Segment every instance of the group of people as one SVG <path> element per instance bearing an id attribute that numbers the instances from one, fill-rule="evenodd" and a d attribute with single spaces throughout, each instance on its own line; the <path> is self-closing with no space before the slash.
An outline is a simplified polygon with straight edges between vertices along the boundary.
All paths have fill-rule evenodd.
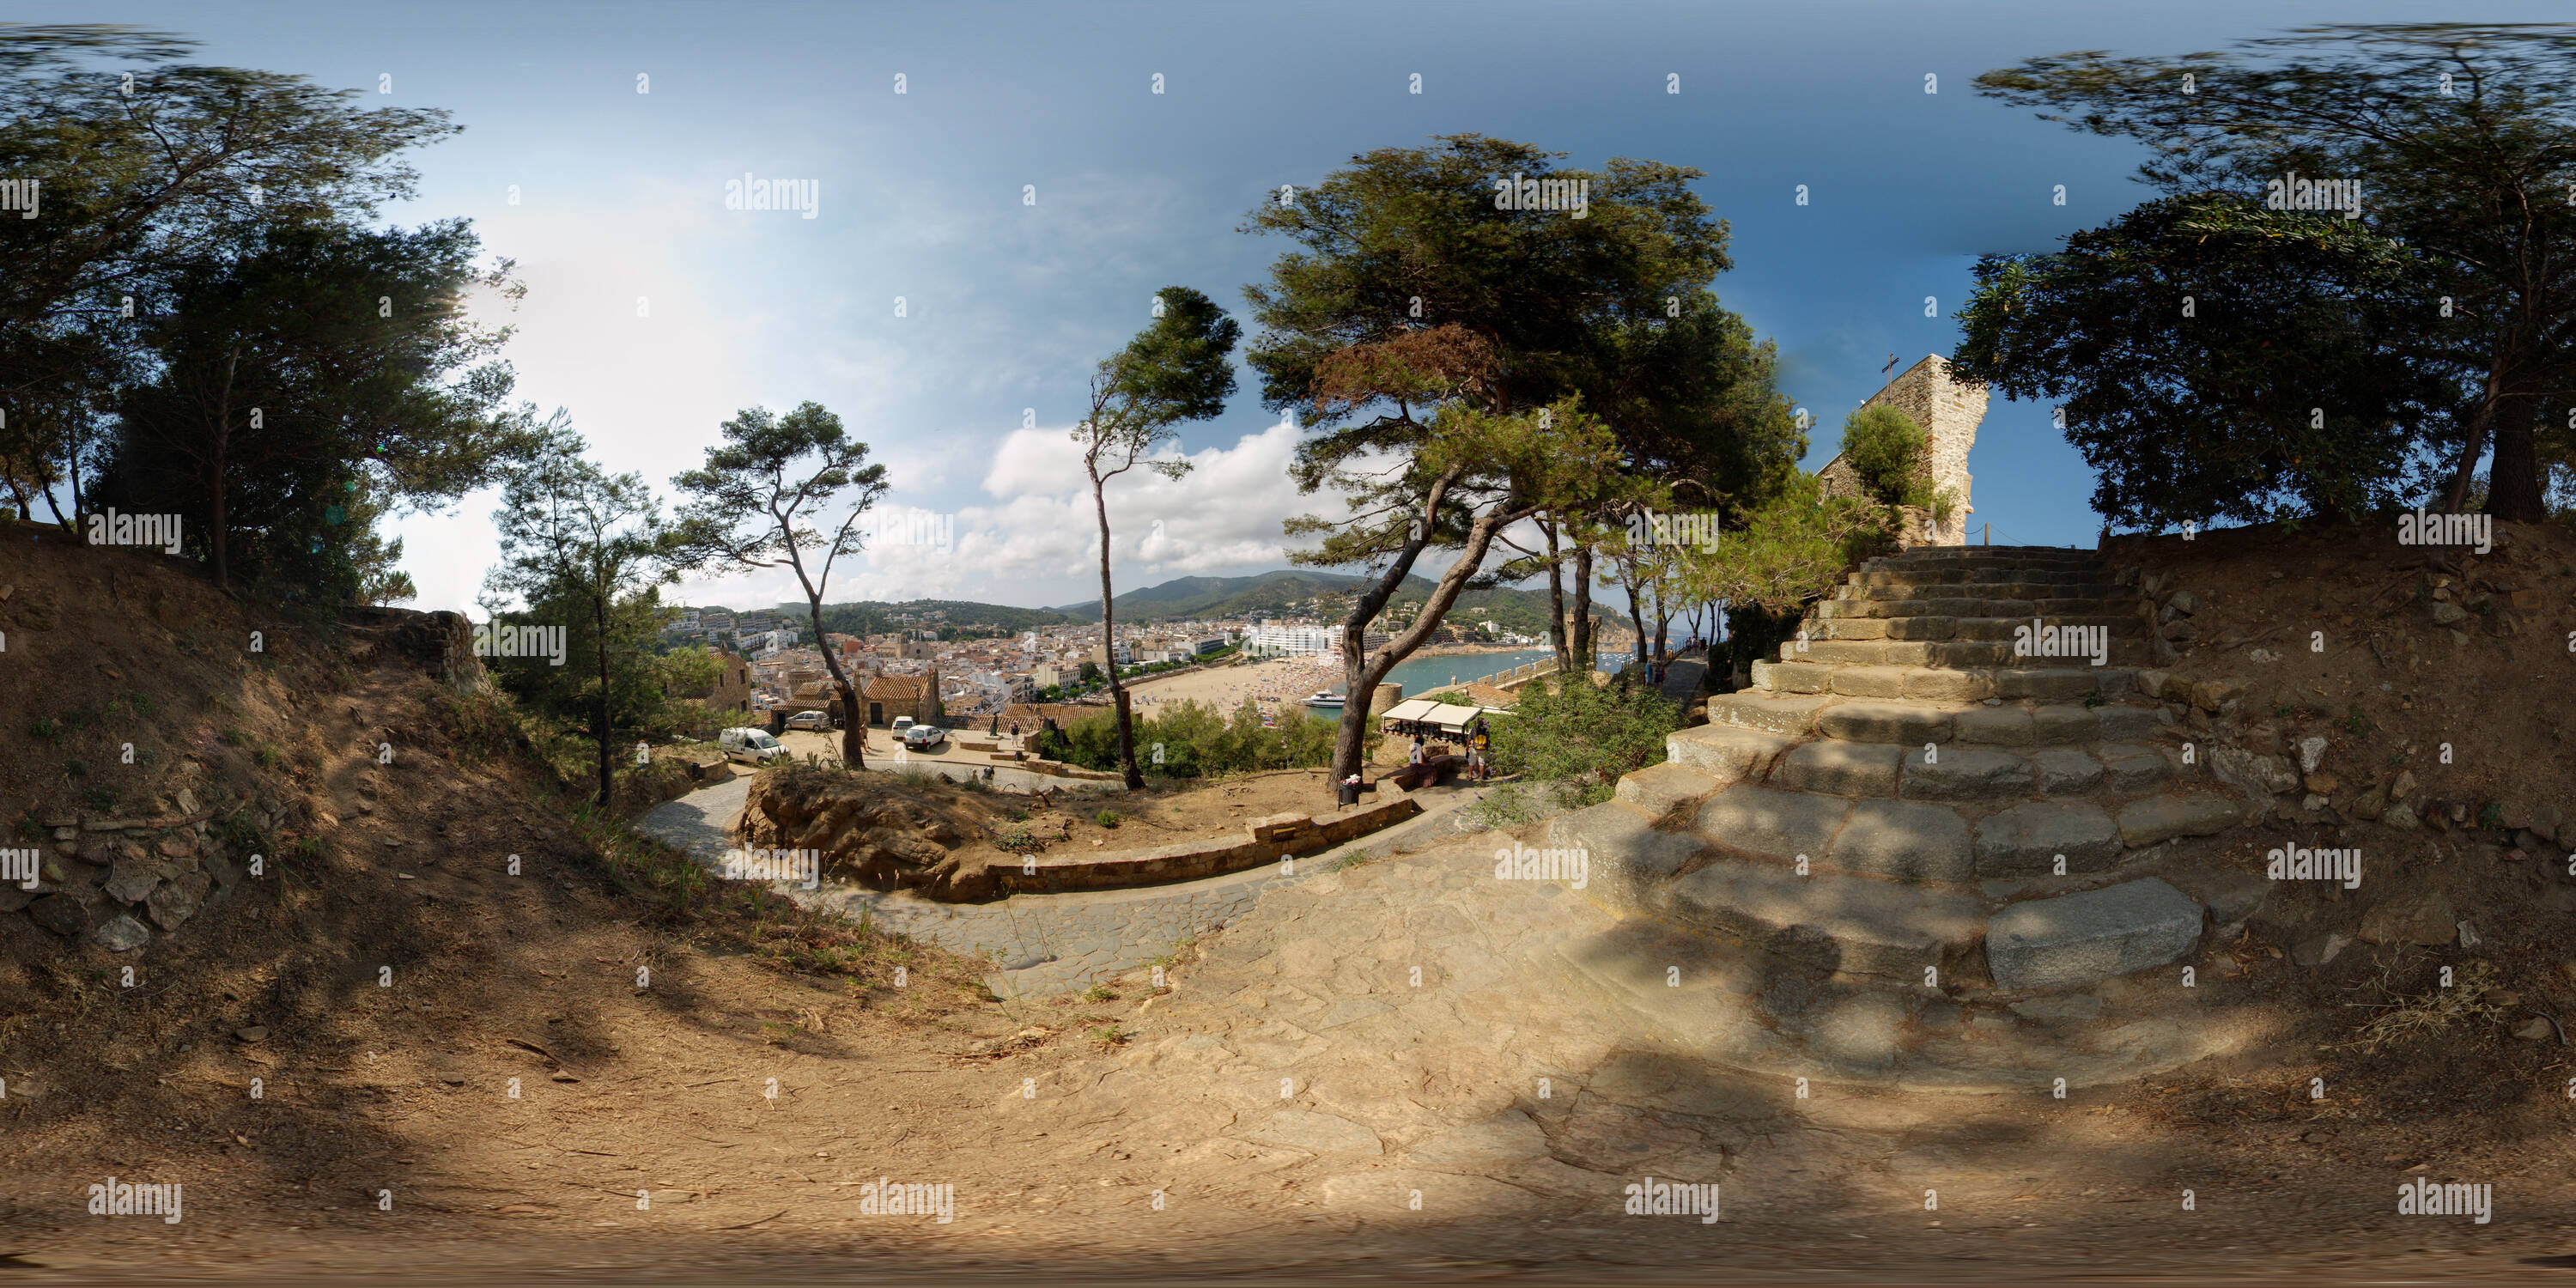
<path id="1" fill-rule="evenodd" d="M 1483 782 L 1491 778 L 1490 752 L 1492 740 L 1490 726 L 1481 714 L 1466 731 L 1465 740 L 1468 750 L 1466 776 L 1470 781 Z M 1408 756 L 1408 765 L 1423 765 L 1429 756 L 1426 735 L 1416 732 Z"/>

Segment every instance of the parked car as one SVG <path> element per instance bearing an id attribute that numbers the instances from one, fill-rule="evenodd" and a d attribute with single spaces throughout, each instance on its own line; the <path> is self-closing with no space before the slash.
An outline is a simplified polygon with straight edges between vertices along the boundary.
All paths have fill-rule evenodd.
<path id="1" fill-rule="evenodd" d="M 809 710 L 796 713 L 787 719 L 786 726 L 791 729 L 806 730 L 827 730 L 831 728 L 831 721 L 828 712 L 821 710 Z"/>
<path id="2" fill-rule="evenodd" d="M 724 729 L 719 735 L 718 746 L 731 759 L 745 759 L 756 765 L 789 756 L 788 750 L 765 730 L 745 727 Z"/>
<path id="3" fill-rule="evenodd" d="M 916 724 L 902 731 L 902 742 L 909 749 L 926 749 L 936 746 L 945 740 L 945 730 L 935 725 Z"/>
<path id="4" fill-rule="evenodd" d="M 891 728 L 894 733 L 899 735 L 915 726 L 916 722 L 913 717 L 905 716 L 898 716 L 893 720 Z"/>

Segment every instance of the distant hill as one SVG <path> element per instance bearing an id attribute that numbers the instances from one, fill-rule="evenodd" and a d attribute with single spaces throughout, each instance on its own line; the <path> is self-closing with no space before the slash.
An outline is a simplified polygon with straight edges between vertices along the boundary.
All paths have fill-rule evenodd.
<path id="1" fill-rule="evenodd" d="M 1294 569 L 1241 577 L 1185 577 L 1116 595 L 1114 602 L 1119 621 L 1138 623 L 1177 619 L 1235 619 L 1274 616 L 1310 615 L 1331 619 L 1346 611 L 1352 594 L 1367 579 L 1351 574 Z M 1547 630 L 1548 610 L 1545 590 L 1495 589 L 1463 592 L 1447 620 L 1464 626 L 1480 620 L 1494 619 L 1499 630 L 1538 636 Z M 1392 604 L 1424 603 L 1436 588 L 1434 580 L 1410 574 L 1393 598 Z M 1047 609 L 1072 622 L 1097 622 L 1099 615 L 1097 599 Z M 1596 599 L 1594 616 L 1615 619 L 1618 611 Z"/>

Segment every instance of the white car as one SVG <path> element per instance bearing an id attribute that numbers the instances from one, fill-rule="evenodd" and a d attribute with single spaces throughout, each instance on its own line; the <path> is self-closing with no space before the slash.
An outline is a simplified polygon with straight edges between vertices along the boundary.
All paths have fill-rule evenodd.
<path id="1" fill-rule="evenodd" d="M 925 749 L 934 747 L 945 740 L 945 732 L 940 726 L 916 724 L 902 731 L 901 740 L 905 747 L 913 749 Z"/>
<path id="2" fill-rule="evenodd" d="M 788 728 L 798 730 L 827 730 L 831 728 L 831 719 L 827 712 L 820 710 L 808 710 L 795 713 L 789 717 L 786 723 Z"/>
<path id="3" fill-rule="evenodd" d="M 718 741 L 719 747 L 730 758 L 745 759 L 757 765 L 790 756 L 789 751 L 768 732 L 757 728 L 740 727 L 721 730 Z"/>

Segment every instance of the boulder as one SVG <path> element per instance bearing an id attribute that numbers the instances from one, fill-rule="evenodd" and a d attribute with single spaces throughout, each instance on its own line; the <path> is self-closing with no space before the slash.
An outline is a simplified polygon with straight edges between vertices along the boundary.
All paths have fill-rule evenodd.
<path id="1" fill-rule="evenodd" d="M 90 942 L 111 952 L 129 952 L 141 948 L 151 937 L 150 930 L 130 915 L 119 913 L 90 932 Z"/>
<path id="2" fill-rule="evenodd" d="M 2167 963 L 2189 951 L 2198 941 L 2204 916 L 2201 906 L 2161 879 L 2147 878 L 2101 889 L 2014 904 L 1995 915 L 1989 923 L 1986 948 L 1990 970 L 1998 987 L 2009 990 L 2086 987 L 2101 980 Z"/>

